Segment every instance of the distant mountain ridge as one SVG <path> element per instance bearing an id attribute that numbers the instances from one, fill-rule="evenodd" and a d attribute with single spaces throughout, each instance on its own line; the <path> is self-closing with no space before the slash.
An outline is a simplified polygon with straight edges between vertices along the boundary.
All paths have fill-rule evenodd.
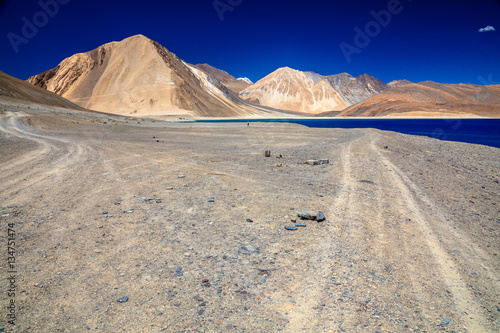
<path id="1" fill-rule="evenodd" d="M 275 71 L 239 93 L 242 98 L 250 102 L 280 109 L 311 113 L 317 113 L 332 110 L 342 110 L 350 106 L 382 92 L 390 88 L 387 84 L 367 74 L 354 77 L 346 73 L 327 76 L 323 76 L 313 72 L 302 72 L 285 66 Z"/>
<path id="2" fill-rule="evenodd" d="M 486 117 L 500 117 L 500 85 L 488 86 L 482 86 L 470 84 L 442 84 L 430 81 L 406 84 L 395 87 L 339 112 L 327 112 L 319 114 L 319 116 L 364 117 L 381 117 L 385 116 L 396 117 L 475 117 L 479 116 Z"/>

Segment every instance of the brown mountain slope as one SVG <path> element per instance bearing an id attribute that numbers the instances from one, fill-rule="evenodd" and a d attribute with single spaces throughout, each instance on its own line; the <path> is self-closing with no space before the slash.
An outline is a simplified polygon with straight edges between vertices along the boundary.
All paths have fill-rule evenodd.
<path id="1" fill-rule="evenodd" d="M 64 60 L 55 68 L 30 78 L 28 82 L 54 92 L 85 108 L 125 115 L 148 116 L 159 116 L 167 114 L 191 114 L 195 116 L 209 117 L 246 116 L 267 112 L 250 106 L 219 82 L 201 73 L 159 44 L 141 35 L 136 35 L 119 42 L 107 43 L 89 52 L 76 54 Z"/>
<path id="2" fill-rule="evenodd" d="M 237 94 L 245 89 L 251 85 L 245 81 L 236 78 L 224 71 L 216 68 L 208 64 L 198 64 L 193 66 L 203 71 L 207 74 L 212 76 L 233 92 Z"/>
<path id="3" fill-rule="evenodd" d="M 360 116 L 364 117 L 399 116 L 411 116 L 434 117 L 445 116 L 468 117 L 480 116 L 489 117 L 500 117 L 500 85 L 494 86 L 481 86 L 469 84 L 443 84 L 428 81 L 395 87 L 348 108 L 340 113 L 336 112 L 326 112 L 318 115 L 322 116 Z"/>
<path id="4" fill-rule="evenodd" d="M 46 105 L 81 110 L 85 109 L 75 104 L 56 94 L 18 79 L 0 71 L 0 101 L 14 102 L 18 101 L 25 102 L 29 102 Z"/>
<path id="5" fill-rule="evenodd" d="M 349 106 L 364 100 L 387 89 L 386 84 L 366 74 L 356 78 L 346 73 L 328 76 L 324 76 L 311 72 L 304 72 L 285 67 L 279 69 L 260 80 L 240 93 L 243 98 L 251 102 L 276 108 L 310 113 L 314 114 L 328 110 L 342 110 Z"/>

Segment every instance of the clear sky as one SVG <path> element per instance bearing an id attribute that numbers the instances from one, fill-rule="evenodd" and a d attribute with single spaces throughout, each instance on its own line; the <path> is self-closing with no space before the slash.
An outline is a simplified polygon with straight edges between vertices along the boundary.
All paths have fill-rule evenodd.
<path id="1" fill-rule="evenodd" d="M 248 77 L 254 82 L 280 67 L 288 66 L 303 71 L 312 71 L 325 75 L 347 72 L 353 75 L 368 73 L 386 82 L 396 79 L 406 79 L 416 82 L 427 80 L 448 83 L 500 84 L 500 0 L 342 0 L 163 0 L 159 1 L 95 0 L 0 0 L 0 70 L 22 79 L 54 67 L 65 58 L 77 53 L 89 51 L 107 42 L 118 41 L 136 34 L 142 34 L 158 42 L 187 62 L 194 63 L 206 63 L 226 71 L 236 77 Z"/>

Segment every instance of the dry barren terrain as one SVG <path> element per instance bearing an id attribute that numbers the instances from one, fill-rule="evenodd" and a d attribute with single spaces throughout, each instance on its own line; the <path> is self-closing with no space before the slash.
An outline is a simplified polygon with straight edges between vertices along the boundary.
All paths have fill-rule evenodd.
<path id="1" fill-rule="evenodd" d="M 500 330 L 499 211 L 500 149 L 373 130 L 310 129 L 297 125 L 277 123 L 221 124 L 170 123 L 60 110 L 47 111 L 8 106 L 0 114 L 0 213 L 3 268 L 7 266 L 8 225 L 15 234 L 15 298 L 7 295 L 10 274 L 2 268 L 0 329 L 10 332 L 439 332 L 494 332 Z M 284 229 L 304 210 L 322 211 L 327 221 L 299 221 L 307 225 L 294 231 Z M 9 324 L 5 308 L 13 299 L 16 306 L 15 325 Z M 329 159 L 331 164 L 311 165 L 303 163 L 311 159 Z M 271 150 L 272 157 L 264 158 L 264 150 Z"/>

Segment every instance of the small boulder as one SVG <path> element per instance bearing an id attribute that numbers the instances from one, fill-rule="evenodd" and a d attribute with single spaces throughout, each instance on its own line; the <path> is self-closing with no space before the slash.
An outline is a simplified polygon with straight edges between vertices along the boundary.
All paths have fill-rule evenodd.
<path id="1" fill-rule="evenodd" d="M 314 212 L 310 211 L 303 211 L 305 212 L 300 212 L 297 214 L 299 218 L 305 219 L 308 220 L 312 220 L 316 219 L 316 214 Z"/>

